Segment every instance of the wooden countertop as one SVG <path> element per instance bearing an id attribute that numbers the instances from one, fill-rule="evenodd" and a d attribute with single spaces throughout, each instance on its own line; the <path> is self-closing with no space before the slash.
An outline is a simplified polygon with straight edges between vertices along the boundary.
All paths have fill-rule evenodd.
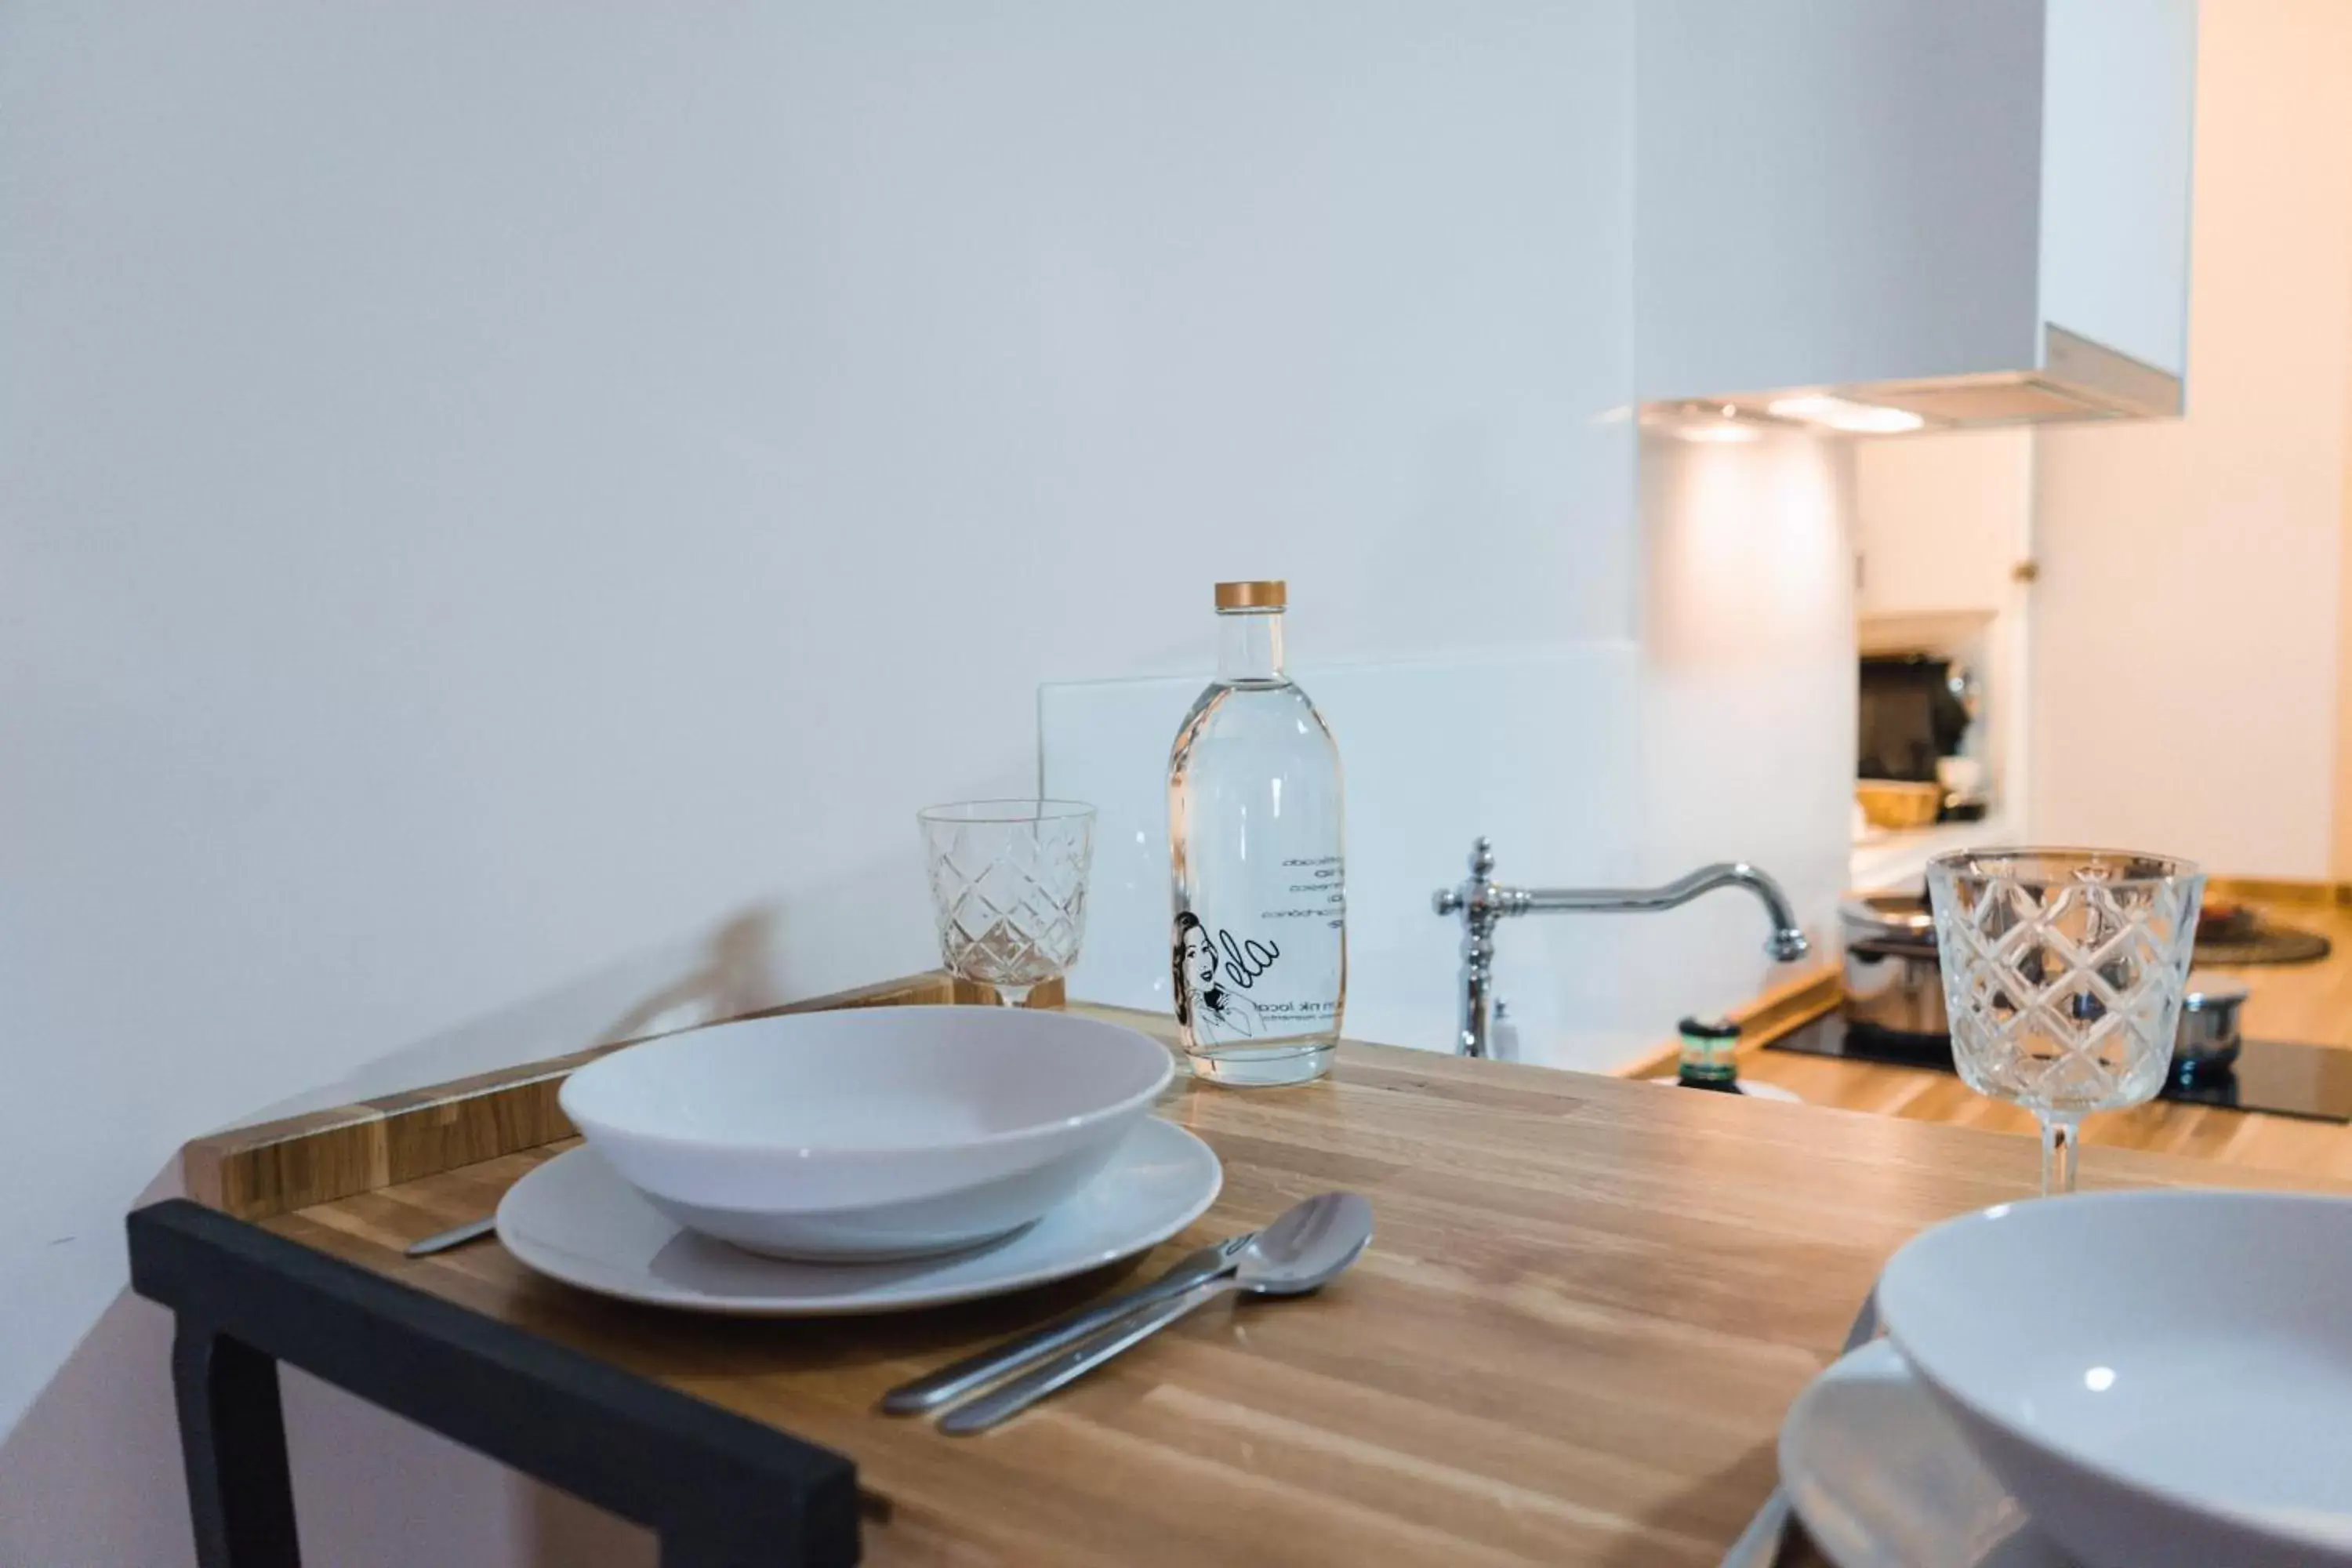
<path id="1" fill-rule="evenodd" d="M 2092 1116 L 2083 1124 L 2086 1145 L 2142 1150 L 2220 1161 L 2244 1170 L 2352 1180 L 2352 1126 L 2158 1100 L 2131 1110 Z M 2286 886 L 2238 884 L 2231 892 L 2249 899 L 2272 921 L 2326 934 L 2335 945 L 2329 958 L 2308 963 L 2198 969 L 2199 976 L 2234 978 L 2251 990 L 2242 1021 L 2246 1037 L 2291 1040 L 2352 1049 L 2352 907 Z M 2007 1133 L 2034 1135 L 2036 1124 L 2029 1112 L 1978 1095 L 1950 1073 L 1752 1049 L 1740 1057 L 1742 1076 L 1786 1088 L 1810 1103 Z"/>
<path id="2" fill-rule="evenodd" d="M 2315 887 L 2296 891 L 2294 885 L 2216 881 L 2216 891 L 2251 904 L 2267 921 L 2317 932 L 2330 938 L 2334 952 L 2316 962 L 2285 964 L 2199 967 L 2197 975 L 2231 978 L 2247 985 L 2251 993 L 2242 1018 L 2247 1037 L 2295 1040 L 2352 1048 L 2352 908 L 2331 889 Z"/>
<path id="3" fill-rule="evenodd" d="M 1349 1044 L 1329 1080 L 1296 1089 L 1234 1091 L 1178 1080 L 1160 1110 L 1217 1149 L 1227 1180 L 1213 1213 L 1140 1266 L 1154 1270 L 1205 1240 L 1264 1223 L 1299 1197 L 1339 1186 L 1368 1194 L 1380 1228 L 1364 1260 L 1318 1298 L 1208 1310 L 994 1433 L 959 1440 L 872 1410 L 889 1385 L 1128 1280 L 1122 1268 L 1008 1299 L 900 1316 L 820 1322 L 717 1321 L 614 1304 L 533 1277 L 494 1245 L 411 1261 L 403 1245 L 489 1209 L 509 1183 L 562 1145 L 546 1144 L 264 1217 L 272 1230 L 852 1456 L 868 1498 L 866 1559 L 877 1563 L 1058 1564 L 1714 1564 L 1774 1483 L 1774 1436 L 1787 1404 L 1833 1351 L 1885 1256 L 1925 1225 L 2033 1190 L 2036 1147 L 1960 1126 L 1753 1101 L 1560 1071 Z M 2326 1184 L 2110 1148 L 2084 1154 L 2084 1185 Z M 262 1132 L 192 1155 L 192 1170 L 237 1171 L 267 1144 L 268 1169 L 315 1182 L 322 1164 Z M 1168 1037 L 1168 1020 L 1088 1009 Z"/>

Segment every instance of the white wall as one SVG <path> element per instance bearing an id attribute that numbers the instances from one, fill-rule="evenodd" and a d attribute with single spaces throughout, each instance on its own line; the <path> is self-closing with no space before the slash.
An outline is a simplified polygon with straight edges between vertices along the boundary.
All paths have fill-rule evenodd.
<path id="1" fill-rule="evenodd" d="M 2042 574 L 2034 604 L 2033 826 L 2042 838 L 2121 843 L 2187 854 L 2229 874 L 2295 878 L 2329 876 L 2338 661 L 2336 630 L 2352 301 L 2352 8 L 2336 0 L 2205 0 L 2200 25 L 2189 414 L 2177 423 L 2048 429 L 2038 437 L 2036 525 Z"/>
<path id="2" fill-rule="evenodd" d="M 1645 437 L 1643 446 L 1644 751 L 1637 845 L 1644 876 L 1656 880 L 1712 860 L 1751 860 L 1781 880 L 1822 962 L 1832 950 L 1837 899 L 1848 884 L 1857 700 L 1852 572 L 1853 442 L 1781 432 L 1749 444 L 1686 443 L 1670 437 Z M 1622 986 L 1635 998 L 1678 999 L 1677 1013 L 1724 1009 L 1790 973 L 1763 952 L 1769 923 L 1753 899 L 1726 890 L 1662 916 L 1633 917 Z"/>
<path id="3" fill-rule="evenodd" d="M 155 1314 L 121 1302 L 120 1219 L 184 1138 L 313 1084 L 448 1054 L 447 1038 L 535 1052 L 593 1037 L 699 965 L 692 934 L 734 921 L 729 985 L 793 994 L 929 962 L 910 810 L 924 800 L 1027 785 L 1040 680 L 1182 668 L 1202 647 L 1203 586 L 1217 575 L 1288 574 L 1318 656 L 1349 659 L 1633 633 L 1637 612 L 1630 395 L 1630 7 L 1622 2 L 1367 12 L 1357 5 L 857 5 L 424 3 L 160 5 L 30 0 L 0 16 L 0 990 L 11 1002 L 0 1167 L 0 1562 L 163 1567 L 185 1552 Z M 297 1413 L 314 1561 L 583 1562 L 553 1504 L 505 1502 L 493 1472 L 307 1392 Z M 431 1506 L 407 1521 L 369 1477 L 405 1470 Z"/>
<path id="4" fill-rule="evenodd" d="M 2337 665 L 2339 675 L 2336 713 L 2335 796 L 2331 878 L 2340 882 L 2352 882 L 2352 679 L 2344 679 L 2343 672 L 2352 669 L 2352 617 L 2339 613 L 2337 630 Z M 2339 560 L 2338 606 L 2352 605 L 2352 310 L 2346 311 L 2345 396 L 2342 489 L 2343 547 Z"/>
<path id="5" fill-rule="evenodd" d="M 1432 892 L 1461 882 L 1473 839 L 1492 838 L 1502 879 L 1518 885 L 1622 885 L 1653 870 L 1643 819 L 1643 669 L 1635 644 L 1613 639 L 1376 664 L 1292 667 L 1337 739 L 1345 769 L 1349 969 L 1344 1028 L 1351 1037 L 1451 1052 L 1459 1029 L 1460 921 L 1433 912 Z M 1074 994 L 1164 1012 L 1170 1009 L 1167 750 L 1212 669 L 1205 664 L 1188 678 L 1056 684 L 1041 692 L 1040 722 L 1045 790 L 1093 802 L 1100 814 L 1086 948 L 1072 975 Z M 1654 1047 L 1692 1004 L 1685 976 L 1664 995 L 1625 983 L 1628 948 L 1661 937 L 1651 920 L 1519 920 L 1500 938 L 1499 984 L 1528 1058 L 1549 1066 L 1606 1069 Z"/>
<path id="6" fill-rule="evenodd" d="M 1461 880 L 1473 837 L 1493 838 L 1498 879 L 1510 886 L 1633 887 L 1661 882 L 1711 860 L 1752 860 L 1780 879 L 1814 938 L 1826 943 L 1846 879 L 1855 713 L 1849 444 L 1780 431 L 1738 447 L 1646 435 L 1642 443 L 1643 609 L 1638 640 L 1587 639 L 1433 659 L 1296 668 L 1338 739 L 1347 773 L 1349 973 L 1346 1026 L 1354 1037 L 1450 1051 L 1456 1033 L 1459 923 L 1433 916 L 1428 895 Z M 1520 1060 L 1608 1071 L 1651 1054 L 1685 1015 L 1730 1007 L 1782 976 L 1764 953 L 1769 921 L 1753 899 L 1726 891 L 1667 914 L 1550 916 L 1509 921 L 1497 934 L 1496 990 L 1514 1017 Z M 1208 674 L 1053 685 L 1040 697 L 1045 787 L 1095 803 L 1101 815 L 1087 946 L 1073 977 L 1078 994 L 1165 1010 L 1170 879 L 1164 753 Z"/>

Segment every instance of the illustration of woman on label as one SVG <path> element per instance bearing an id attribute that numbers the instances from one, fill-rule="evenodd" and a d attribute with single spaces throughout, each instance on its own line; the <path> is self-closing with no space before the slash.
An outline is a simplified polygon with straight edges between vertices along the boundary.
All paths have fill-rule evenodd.
<path id="1" fill-rule="evenodd" d="M 1230 987 L 1218 985 L 1219 956 L 1210 936 L 1196 915 L 1188 910 L 1176 915 L 1173 951 L 1175 1014 L 1195 1045 L 1213 1045 L 1257 1037 L 1263 1026 L 1259 1012 L 1249 999 Z"/>

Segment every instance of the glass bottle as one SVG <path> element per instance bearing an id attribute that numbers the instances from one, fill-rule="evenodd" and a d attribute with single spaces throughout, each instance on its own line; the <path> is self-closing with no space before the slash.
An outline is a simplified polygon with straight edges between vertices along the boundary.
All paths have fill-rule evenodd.
<path id="1" fill-rule="evenodd" d="M 1339 757 L 1330 731 L 1303 690 L 1283 673 L 1283 616 L 1287 594 L 1281 581 L 1217 584 L 1218 676 L 1194 703 L 1176 738 L 1170 759 L 1169 793 L 1174 917 L 1171 941 L 1174 1003 L 1194 1075 L 1227 1085 L 1257 1086 L 1305 1082 L 1327 1071 L 1340 1031 L 1346 976 L 1342 784 Z"/>

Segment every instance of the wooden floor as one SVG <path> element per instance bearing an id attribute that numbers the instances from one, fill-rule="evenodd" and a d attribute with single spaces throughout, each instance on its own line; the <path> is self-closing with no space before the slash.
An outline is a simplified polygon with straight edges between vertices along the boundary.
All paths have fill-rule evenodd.
<path id="1" fill-rule="evenodd" d="M 2085 1124 L 2085 1142 L 2222 1160 L 2243 1168 L 2352 1179 L 2352 1127 L 2198 1107 L 2161 1103 L 2092 1117 Z M 2313 963 L 2199 971 L 2200 976 L 2233 976 L 2252 992 L 2242 1021 L 2245 1037 L 2352 1047 L 2352 908 L 2312 898 L 2254 900 L 2270 919 L 2329 935 L 2336 949 L 2330 958 Z M 1978 1096 L 1952 1074 L 1754 1050 L 1742 1057 L 1742 1075 L 1786 1088 L 1813 1103 L 2031 1135 L 2035 1124 L 2028 1112 Z"/>

